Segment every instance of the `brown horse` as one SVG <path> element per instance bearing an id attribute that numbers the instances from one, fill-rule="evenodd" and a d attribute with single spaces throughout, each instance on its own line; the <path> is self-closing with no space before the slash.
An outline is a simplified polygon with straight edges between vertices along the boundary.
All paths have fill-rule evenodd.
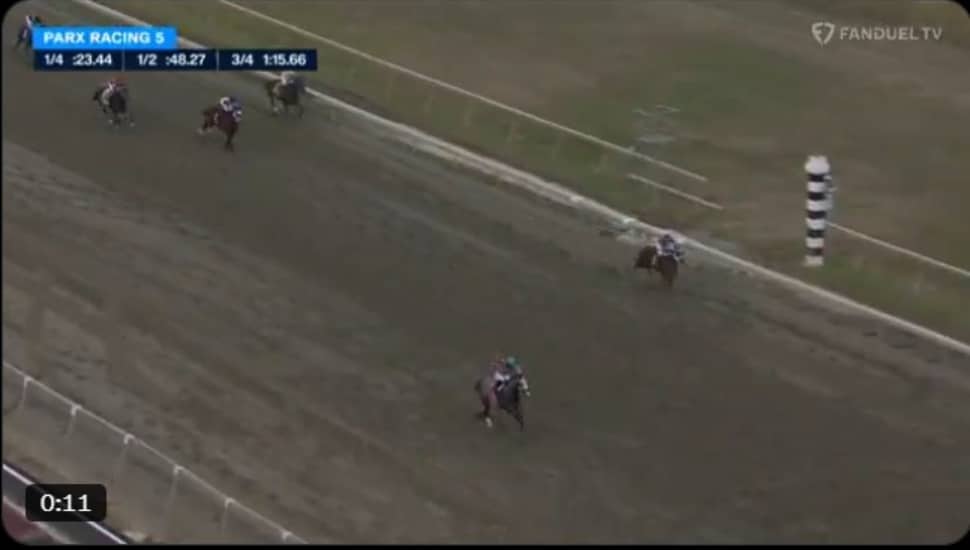
<path id="1" fill-rule="evenodd" d="M 497 407 L 514 417 L 520 427 L 520 431 L 524 431 L 525 425 L 522 397 L 530 395 L 528 381 L 522 373 L 513 376 L 497 393 L 493 389 L 493 383 L 491 375 L 480 378 L 474 385 L 474 389 L 481 402 L 483 409 L 477 416 L 482 419 L 490 429 L 493 424 L 491 413 L 493 408 Z"/>
<path id="2" fill-rule="evenodd" d="M 677 275 L 679 266 L 682 260 L 670 255 L 661 256 L 657 257 L 657 251 L 655 245 L 647 245 L 639 252 L 634 265 L 635 269 L 639 268 L 646 269 L 648 272 L 655 271 L 659 272 L 668 289 L 672 287 Z"/>
<path id="3" fill-rule="evenodd" d="M 233 139 L 238 130 L 242 114 L 241 110 L 235 110 L 229 113 L 217 105 L 208 108 L 202 111 L 203 119 L 202 125 L 197 131 L 201 136 L 207 133 L 213 128 L 217 128 L 226 135 L 225 145 L 225 149 L 229 151 L 234 151 Z"/>

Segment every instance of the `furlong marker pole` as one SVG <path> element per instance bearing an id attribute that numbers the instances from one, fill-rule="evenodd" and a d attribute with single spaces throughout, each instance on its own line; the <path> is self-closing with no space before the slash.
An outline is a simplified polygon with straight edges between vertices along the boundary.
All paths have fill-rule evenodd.
<path id="1" fill-rule="evenodd" d="M 806 245 L 807 249 L 804 264 L 808 267 L 818 267 L 824 265 L 824 237 L 827 214 L 830 208 L 829 195 L 831 178 L 829 161 L 823 156 L 810 156 L 805 165 L 805 170 L 807 174 L 806 233 Z"/>

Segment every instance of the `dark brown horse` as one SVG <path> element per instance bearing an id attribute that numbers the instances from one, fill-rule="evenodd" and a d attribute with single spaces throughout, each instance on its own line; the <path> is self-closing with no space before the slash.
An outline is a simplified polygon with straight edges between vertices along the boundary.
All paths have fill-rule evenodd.
<path id="1" fill-rule="evenodd" d="M 217 105 L 208 108 L 202 111 L 203 119 L 202 126 L 196 131 L 201 135 L 208 133 L 211 129 L 216 128 L 223 132 L 226 136 L 225 145 L 225 149 L 229 151 L 234 151 L 233 139 L 238 130 L 242 115 L 242 110 L 235 110 L 229 113 Z"/>
<path id="2" fill-rule="evenodd" d="M 525 425 L 522 397 L 530 396 L 528 381 L 523 374 L 516 374 L 496 393 L 493 389 L 493 383 L 491 375 L 480 378 L 474 385 L 474 389 L 481 402 L 483 409 L 477 416 L 482 419 L 489 428 L 493 426 L 492 410 L 495 406 L 513 416 L 519 425 L 520 431 L 524 431 Z"/>
<path id="3" fill-rule="evenodd" d="M 646 269 L 648 272 L 653 271 L 659 272 L 667 287 L 671 289 L 678 272 L 679 265 L 682 260 L 671 255 L 657 256 L 657 251 L 655 245 L 647 245 L 639 252 L 634 265 L 634 269 L 639 268 Z"/>

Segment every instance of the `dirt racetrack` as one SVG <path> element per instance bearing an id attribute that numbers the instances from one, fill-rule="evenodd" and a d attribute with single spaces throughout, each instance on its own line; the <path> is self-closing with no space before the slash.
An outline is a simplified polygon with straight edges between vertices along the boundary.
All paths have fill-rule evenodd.
<path id="1" fill-rule="evenodd" d="M 137 127 L 110 129 L 88 98 L 102 74 L 38 74 L 6 46 L 3 51 L 3 226 L 5 358 L 36 372 L 23 343 L 30 294 L 12 275 L 45 271 L 83 308 L 102 310 L 120 328 L 128 362 L 111 368 L 96 344 L 66 318 L 50 320 L 44 380 L 170 454 L 224 490 L 309 540 L 363 542 L 942 542 L 957 538 L 970 526 L 970 361 L 864 319 L 824 310 L 771 286 L 694 261 L 671 294 L 628 271 L 634 249 L 599 234 L 601 227 L 410 153 L 407 147 L 375 137 L 368 127 L 310 104 L 304 120 L 271 118 L 254 79 L 238 75 L 174 73 L 129 74 Z M 506 417 L 492 433 L 476 422 L 471 383 L 498 350 L 521 356 L 533 387 L 526 434 L 514 433 Z M 235 155 L 224 153 L 216 136 L 196 137 L 199 110 L 227 91 L 242 98 L 246 112 Z M 28 454 L 29 436 L 6 444 Z M 14 37 L 12 16 L 4 24 L 4 45 Z M 98 451 L 75 439 L 77 456 Z"/>

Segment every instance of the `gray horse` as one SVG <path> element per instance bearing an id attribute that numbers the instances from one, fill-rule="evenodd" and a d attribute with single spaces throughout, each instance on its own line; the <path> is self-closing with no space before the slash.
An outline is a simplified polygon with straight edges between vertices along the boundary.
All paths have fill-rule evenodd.
<path id="1" fill-rule="evenodd" d="M 264 84 L 264 88 L 267 94 L 273 114 L 278 115 L 281 111 L 280 105 L 282 106 L 282 110 L 288 114 L 290 107 L 295 107 L 297 111 L 297 116 L 302 117 L 304 109 L 300 100 L 302 94 L 305 93 L 306 85 L 304 77 L 293 75 L 288 78 L 277 80 L 268 81 Z"/>

